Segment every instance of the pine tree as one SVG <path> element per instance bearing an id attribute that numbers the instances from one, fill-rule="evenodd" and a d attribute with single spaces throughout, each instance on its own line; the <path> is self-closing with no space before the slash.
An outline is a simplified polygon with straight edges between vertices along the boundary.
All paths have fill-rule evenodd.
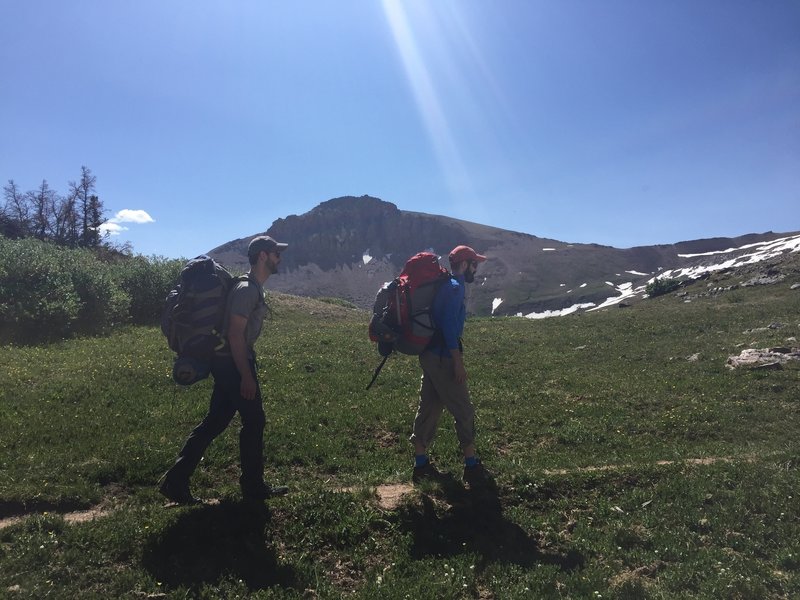
<path id="1" fill-rule="evenodd" d="M 20 191 L 12 178 L 4 188 L 4 199 L 5 201 L 3 209 L 3 235 L 13 238 L 19 238 L 26 237 L 30 232 L 30 215 L 31 209 L 28 196 Z"/>
<path id="2" fill-rule="evenodd" d="M 92 247 L 97 245 L 98 233 L 91 229 L 91 216 L 92 210 L 91 203 L 91 199 L 95 190 L 96 178 L 86 166 L 81 166 L 81 177 L 79 182 L 70 182 L 70 194 L 76 198 L 76 208 L 80 221 L 80 234 L 79 245 L 86 247 Z"/>
<path id="3" fill-rule="evenodd" d="M 27 194 L 32 207 L 32 215 L 31 222 L 33 236 L 41 240 L 48 240 L 53 232 L 53 225 L 52 218 L 55 208 L 56 193 L 49 186 L 46 180 L 43 180 L 38 189 Z"/>

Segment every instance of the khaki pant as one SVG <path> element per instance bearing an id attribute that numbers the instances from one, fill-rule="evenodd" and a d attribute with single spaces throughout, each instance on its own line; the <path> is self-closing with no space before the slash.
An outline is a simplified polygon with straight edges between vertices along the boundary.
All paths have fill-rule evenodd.
<path id="1" fill-rule="evenodd" d="M 470 399 L 467 383 L 457 384 L 454 379 L 453 360 L 448 357 L 441 357 L 431 352 L 425 352 L 418 357 L 423 372 L 419 397 L 419 404 L 413 426 L 412 443 L 421 443 L 425 448 L 429 447 L 434 438 L 443 409 L 445 408 L 453 415 L 455 422 L 455 430 L 462 449 L 474 444 L 474 419 L 475 411 Z"/>

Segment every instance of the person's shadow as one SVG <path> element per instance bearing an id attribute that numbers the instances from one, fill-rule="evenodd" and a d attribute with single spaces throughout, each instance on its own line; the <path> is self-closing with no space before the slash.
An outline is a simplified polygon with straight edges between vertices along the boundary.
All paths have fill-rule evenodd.
<path id="1" fill-rule="evenodd" d="M 175 522 L 148 540 L 143 551 L 143 565 L 154 578 L 172 588 L 183 587 L 193 588 L 202 584 L 216 584 L 225 576 L 240 579 L 252 590 L 281 587 L 303 590 L 292 567 L 278 565 L 274 548 L 267 546 L 265 530 L 270 517 L 267 507 L 242 502 L 224 501 L 218 504 L 200 506 L 182 512 Z"/>
<path id="2" fill-rule="evenodd" d="M 583 567 L 584 557 L 576 551 L 543 551 L 537 546 L 537 542 L 519 526 L 504 517 L 497 487 L 493 481 L 479 489 L 467 489 L 450 474 L 446 474 L 429 492 L 421 494 L 421 504 L 417 506 L 407 506 L 401 517 L 401 523 L 413 533 L 414 539 L 411 550 L 412 558 L 422 558 L 432 556 L 445 557 L 468 553 L 474 553 L 480 557 L 476 568 L 480 572 L 493 562 L 511 563 L 526 567 L 541 564 L 555 565 L 565 571 Z"/>

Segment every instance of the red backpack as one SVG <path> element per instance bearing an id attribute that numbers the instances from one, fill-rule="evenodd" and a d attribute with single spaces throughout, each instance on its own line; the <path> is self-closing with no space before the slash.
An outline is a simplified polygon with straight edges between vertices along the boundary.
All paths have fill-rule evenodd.
<path id="1" fill-rule="evenodd" d="M 432 305 L 439 285 L 450 277 L 450 273 L 439 264 L 437 255 L 428 252 L 420 252 L 409 259 L 398 277 L 384 284 L 378 291 L 373 307 L 373 313 L 369 326 L 369 339 L 377 343 L 378 352 L 383 358 L 367 388 L 371 387 L 389 355 L 394 351 L 411 355 L 419 355 L 426 349 L 436 331 L 436 327 L 432 314 Z"/>

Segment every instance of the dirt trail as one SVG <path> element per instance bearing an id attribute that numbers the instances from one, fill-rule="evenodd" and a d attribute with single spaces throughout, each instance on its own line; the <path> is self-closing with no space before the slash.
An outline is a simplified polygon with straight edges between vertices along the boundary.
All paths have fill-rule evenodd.
<path id="1" fill-rule="evenodd" d="M 111 509 L 107 507 L 97 506 L 85 510 L 60 513 L 57 510 L 49 511 L 42 513 L 32 512 L 24 514 L 16 515 L 0 519 L 0 530 L 19 523 L 31 516 L 37 514 L 60 514 L 66 523 L 71 524 L 83 523 L 107 516 L 111 513 Z"/>
<path id="2" fill-rule="evenodd" d="M 61 512 L 56 509 L 45 512 L 36 511 L 0 518 L 0 530 L 19 523 L 31 516 L 37 514 L 61 514 L 65 522 L 69 524 L 79 524 L 107 516 L 113 512 L 112 502 L 106 500 L 97 506 L 84 510 Z M 406 483 L 395 483 L 375 486 L 375 491 L 379 507 L 388 511 L 396 510 L 404 497 L 413 491 L 413 485 Z M 760 457 L 753 455 L 745 455 L 736 457 L 717 457 L 691 458 L 677 461 L 669 460 L 655 461 L 652 465 L 663 466 L 678 464 L 701 466 L 714 464 L 720 462 L 731 462 L 735 461 L 754 462 Z M 543 470 L 544 475 L 549 476 L 567 475 L 578 472 L 591 472 L 610 471 L 644 466 L 640 464 L 607 464 L 566 469 L 559 469 Z M 358 488 L 339 488 L 340 492 L 353 492 Z M 220 502 L 216 500 L 209 503 Z"/>
<path id="3" fill-rule="evenodd" d="M 721 462 L 728 462 L 739 461 L 752 463 L 758 458 L 754 455 L 745 455 L 736 457 L 715 457 L 693 458 L 681 460 L 664 460 L 656 461 L 652 464 L 656 466 L 666 466 L 678 464 L 693 465 L 703 466 L 704 465 L 710 465 Z M 545 475 L 567 475 L 578 472 L 586 472 L 609 471 L 633 468 L 644 466 L 641 464 L 608 464 L 593 466 L 579 467 L 568 469 L 556 469 L 543 471 Z"/>

